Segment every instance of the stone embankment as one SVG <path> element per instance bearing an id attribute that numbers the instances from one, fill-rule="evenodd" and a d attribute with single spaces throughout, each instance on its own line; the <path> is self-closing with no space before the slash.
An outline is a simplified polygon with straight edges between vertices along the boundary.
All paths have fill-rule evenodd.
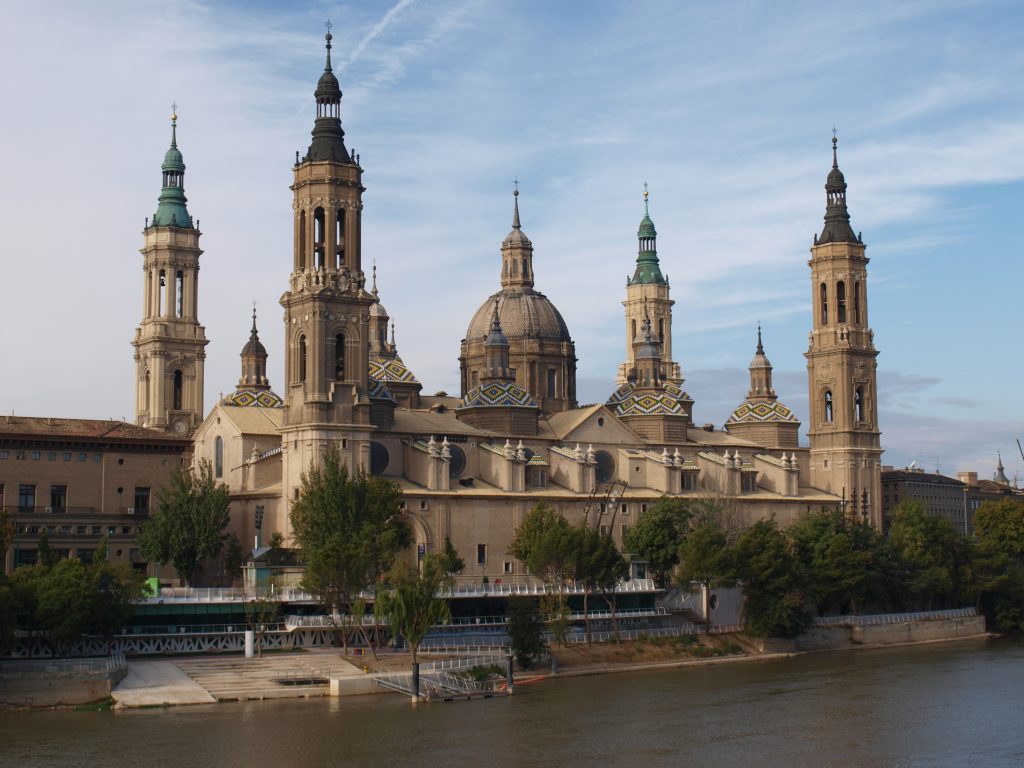
<path id="1" fill-rule="evenodd" d="M 954 617 L 919 618 L 881 623 L 872 623 L 850 617 L 849 623 L 840 623 L 824 626 L 815 626 L 793 640 L 770 638 L 756 641 L 756 646 L 760 652 L 776 653 L 838 650 L 862 647 L 880 647 L 946 641 L 985 636 L 986 632 L 984 615 L 969 615 Z"/>

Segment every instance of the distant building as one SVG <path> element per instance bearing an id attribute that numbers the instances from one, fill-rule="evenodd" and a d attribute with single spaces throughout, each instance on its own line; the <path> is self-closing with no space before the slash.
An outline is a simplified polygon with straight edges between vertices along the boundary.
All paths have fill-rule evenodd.
<path id="1" fill-rule="evenodd" d="M 975 515 L 983 503 L 988 501 L 997 502 L 1004 498 L 1011 497 L 1018 499 L 1024 499 L 1024 491 L 1012 485 L 1006 475 L 1000 456 L 998 457 L 996 471 L 993 476 L 993 480 L 979 480 L 977 472 L 957 472 L 957 478 L 965 484 L 965 507 L 968 532 L 973 533 Z"/>
<path id="2" fill-rule="evenodd" d="M 9 513 L 14 529 L 14 540 L 0 556 L 5 573 L 20 565 L 35 563 L 40 536 L 46 531 L 50 545 L 60 556 L 90 561 L 103 534 L 108 535 L 110 560 L 145 570 L 146 564 L 136 548 L 135 539 L 155 500 L 156 490 L 165 485 L 172 470 L 181 465 L 183 454 L 191 447 L 191 438 L 117 421 L 0 416 L 0 504 Z"/>
<path id="3" fill-rule="evenodd" d="M 912 468 L 897 470 L 890 468 L 883 468 L 881 479 L 882 484 L 884 529 L 888 530 L 891 512 L 896 505 L 905 500 L 913 500 L 921 502 L 929 514 L 947 518 L 962 535 L 967 535 L 970 531 L 967 518 L 965 502 L 965 483 L 960 480 L 937 474 L 925 473 L 922 469 Z"/>

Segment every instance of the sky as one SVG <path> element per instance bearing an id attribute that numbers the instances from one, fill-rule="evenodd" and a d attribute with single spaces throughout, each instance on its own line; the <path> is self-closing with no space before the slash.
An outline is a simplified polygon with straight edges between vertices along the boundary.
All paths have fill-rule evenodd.
<path id="1" fill-rule="evenodd" d="M 869 259 L 868 304 L 877 347 L 883 463 L 991 477 L 999 450 L 1010 476 L 1024 473 L 1016 438 L 1024 439 L 1024 417 L 1019 400 L 1024 170 L 1024 7 L 1018 2 L 568 2 L 476 0 L 390 0 L 382 2 L 4 2 L 0 44 L 3 180 L 0 190 L 0 360 L 0 414 L 131 419 L 134 411 L 132 338 L 142 312 L 142 229 L 160 194 L 160 162 L 170 140 L 170 103 L 177 102 L 189 210 L 202 229 L 199 315 L 207 333 L 206 408 L 235 386 L 255 300 L 272 384 L 282 384 L 282 295 L 292 263 L 291 173 L 295 150 L 306 151 L 314 116 L 313 90 L 323 67 L 323 21 L 331 19 L 347 144 L 361 155 L 364 174 L 363 264 L 376 260 L 381 298 L 396 323 L 398 351 L 429 392 L 458 393 L 458 345 L 475 310 L 499 285 L 500 245 L 511 225 L 513 180 L 518 177 L 523 228 L 533 242 L 537 287 L 561 309 L 577 347 L 580 402 L 606 400 L 625 352 L 624 283 L 633 269 L 645 181 L 663 270 L 670 276 L 674 306 L 674 355 L 682 366 L 697 423 L 721 425 L 745 395 L 759 320 L 779 396 L 807 424 L 806 347 L 811 323 L 809 248 L 822 223 L 833 126 L 837 129 L 853 227 L 863 233 Z"/>

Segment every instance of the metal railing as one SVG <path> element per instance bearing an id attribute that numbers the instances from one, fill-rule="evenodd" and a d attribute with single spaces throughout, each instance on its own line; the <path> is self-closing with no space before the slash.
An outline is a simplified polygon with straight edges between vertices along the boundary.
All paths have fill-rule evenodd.
<path id="1" fill-rule="evenodd" d="M 969 618 L 978 615 L 977 611 L 974 607 L 953 609 L 904 613 L 882 614 L 815 617 L 813 622 L 817 626 L 868 626 L 894 624 L 921 621 L 961 618 Z"/>
<path id="2" fill-rule="evenodd" d="M 107 657 L 57 660 L 53 659 L 5 661 L 0 662 L 0 676 L 17 677 L 27 677 L 44 676 L 60 674 L 105 674 L 126 668 L 125 654 L 119 653 Z"/>
<path id="3" fill-rule="evenodd" d="M 480 666 L 502 665 L 506 662 L 507 656 L 499 654 L 487 654 L 447 659 L 421 663 L 421 672 L 468 669 Z"/>

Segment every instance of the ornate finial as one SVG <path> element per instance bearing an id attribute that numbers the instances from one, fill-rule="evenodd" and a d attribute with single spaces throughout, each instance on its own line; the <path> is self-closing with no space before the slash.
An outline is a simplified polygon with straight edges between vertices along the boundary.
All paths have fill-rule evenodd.
<path id="1" fill-rule="evenodd" d="M 177 111 L 177 107 L 176 103 L 172 103 L 171 107 L 172 109 L 172 113 L 171 117 L 172 123 L 172 137 L 171 146 L 176 148 L 176 131 Z"/>
<path id="2" fill-rule="evenodd" d="M 837 130 L 834 126 L 833 131 L 833 136 L 832 140 L 833 150 L 833 168 L 838 170 L 837 155 L 837 145 L 838 141 L 837 136 Z"/>
<path id="3" fill-rule="evenodd" d="M 395 322 L 393 319 L 391 322 L 391 335 L 390 344 L 393 350 L 396 348 L 395 333 Z"/>
<path id="4" fill-rule="evenodd" d="M 371 292 L 375 299 L 378 298 L 378 291 L 376 283 L 376 273 L 377 275 L 375 256 L 372 262 L 372 288 Z"/>
<path id="5" fill-rule="evenodd" d="M 514 214 L 512 227 L 517 230 L 521 229 L 520 219 L 518 205 L 518 198 L 519 194 L 518 187 L 518 181 L 517 177 L 514 181 Z"/>
<path id="6" fill-rule="evenodd" d="M 330 31 L 333 26 L 329 19 L 324 23 L 327 30 L 325 37 L 326 43 L 326 58 L 325 71 L 329 72 L 332 70 L 331 63 L 331 52 L 332 44 L 331 46 L 332 35 Z"/>
<path id="7" fill-rule="evenodd" d="M 761 326 L 760 322 L 758 319 L 757 328 L 758 338 L 756 354 L 759 355 L 764 355 L 764 351 L 762 343 Z"/>
<path id="8" fill-rule="evenodd" d="M 256 319 L 257 315 L 256 310 L 256 303 L 254 300 L 252 303 L 253 310 L 252 308 L 252 316 L 253 322 L 252 329 L 255 333 L 256 329 Z"/>
<path id="9" fill-rule="evenodd" d="M 649 216 L 648 201 L 649 196 L 648 185 L 645 180 L 644 185 L 644 191 L 643 195 L 644 201 L 644 208 L 645 216 Z"/>
<path id="10" fill-rule="evenodd" d="M 499 300 L 497 296 L 494 299 L 492 319 L 492 331 L 501 331 L 499 313 Z"/>

